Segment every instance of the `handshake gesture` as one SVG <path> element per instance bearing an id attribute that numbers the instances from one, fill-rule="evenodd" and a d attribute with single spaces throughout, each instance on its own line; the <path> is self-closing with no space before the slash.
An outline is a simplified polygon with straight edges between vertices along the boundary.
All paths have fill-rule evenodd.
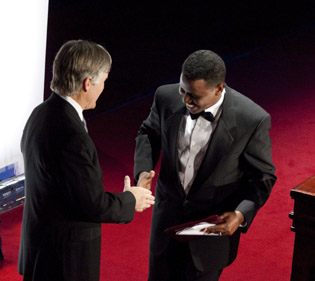
<path id="1" fill-rule="evenodd" d="M 129 191 L 135 196 L 136 202 L 135 210 L 138 212 L 141 212 L 150 207 L 154 204 L 155 200 L 154 196 L 153 196 L 151 191 L 147 189 L 140 186 L 139 187 L 140 181 L 138 185 L 139 186 L 131 186 L 130 183 L 130 178 L 129 176 L 125 176 L 124 181 L 124 192 Z"/>

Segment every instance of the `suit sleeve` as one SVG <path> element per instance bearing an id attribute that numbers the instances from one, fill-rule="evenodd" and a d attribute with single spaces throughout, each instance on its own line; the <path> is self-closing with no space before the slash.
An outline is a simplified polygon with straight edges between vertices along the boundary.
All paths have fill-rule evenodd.
<path id="1" fill-rule="evenodd" d="M 250 139 L 243 154 L 243 161 L 245 169 L 245 174 L 246 190 L 244 198 L 236 209 L 243 213 L 247 224 L 243 231 L 246 232 L 258 210 L 264 205 L 270 194 L 273 186 L 276 180 L 276 176 L 274 175 L 275 169 L 274 165 L 272 163 L 271 142 L 269 134 L 270 126 L 271 126 L 270 115 L 266 115 L 262 120 L 257 127 Z"/>
<path id="2" fill-rule="evenodd" d="M 161 136 L 160 115 L 158 97 L 158 90 L 155 95 L 154 101 L 149 115 L 146 120 L 142 123 L 136 139 L 136 146 L 134 158 L 134 172 L 135 182 L 137 182 L 139 174 L 143 171 L 149 171 L 153 169 L 156 165 L 159 159 L 161 147 Z"/>
<path id="3" fill-rule="evenodd" d="M 83 134 L 76 134 L 65 145 L 61 147 L 60 152 L 56 161 L 57 165 L 55 177 L 58 186 L 62 187 L 60 194 L 62 202 L 66 202 L 69 207 L 69 214 L 79 220 L 91 222 L 120 223 L 126 223 L 132 221 L 134 216 L 135 204 L 135 199 L 131 192 L 113 193 L 104 191 L 102 172 L 100 167 L 95 147 L 89 137 Z M 122 181 L 122 189 L 123 187 L 123 179 Z"/>

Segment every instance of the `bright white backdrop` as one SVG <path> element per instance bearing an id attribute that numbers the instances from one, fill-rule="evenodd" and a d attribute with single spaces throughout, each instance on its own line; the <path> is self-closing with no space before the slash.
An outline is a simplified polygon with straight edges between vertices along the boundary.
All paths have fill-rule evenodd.
<path id="1" fill-rule="evenodd" d="M 1 37 L 0 46 L 0 136 L 0 169 L 8 165 L 14 164 L 16 169 L 16 175 L 20 174 L 24 172 L 22 156 L 20 150 L 20 141 L 23 129 L 27 119 L 34 107 L 43 101 L 45 57 L 47 28 L 48 8 L 48 0 L 10 0 L 1 2 L 0 17 L 0 33 Z"/>

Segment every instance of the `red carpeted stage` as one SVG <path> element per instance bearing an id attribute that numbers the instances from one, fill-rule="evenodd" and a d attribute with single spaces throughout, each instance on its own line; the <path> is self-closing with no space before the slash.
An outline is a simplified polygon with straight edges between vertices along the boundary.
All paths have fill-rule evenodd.
<path id="1" fill-rule="evenodd" d="M 230 86 L 247 95 L 271 113 L 272 123 L 273 158 L 277 169 L 278 180 L 267 203 L 258 214 L 247 234 L 242 236 L 238 257 L 232 265 L 223 271 L 220 281 L 286 281 L 290 279 L 294 237 L 294 233 L 290 231 L 291 221 L 288 217 L 293 208 L 293 201 L 290 197 L 290 190 L 315 172 L 315 129 L 315 81 L 313 73 L 315 62 L 314 44 L 315 40 L 314 28 L 288 36 L 227 63 L 228 74 L 227 82 Z M 107 191 L 120 192 L 123 187 L 123 179 L 126 174 L 132 176 L 134 141 L 139 126 L 148 113 L 152 100 L 152 95 L 110 112 L 102 114 L 90 119 L 88 123 L 89 132 L 96 145 L 104 175 L 104 186 Z M 103 224 L 101 275 L 101 281 L 121 281 L 125 280 L 140 281 L 147 279 L 148 265 L 148 251 L 151 210 L 136 215 L 134 221 L 127 225 L 119 225 Z M 23 206 L 0 215 L 0 232 L 5 260 L 0 261 L 0 281 L 17 281 L 23 279 L 17 272 L 18 249 Z"/>

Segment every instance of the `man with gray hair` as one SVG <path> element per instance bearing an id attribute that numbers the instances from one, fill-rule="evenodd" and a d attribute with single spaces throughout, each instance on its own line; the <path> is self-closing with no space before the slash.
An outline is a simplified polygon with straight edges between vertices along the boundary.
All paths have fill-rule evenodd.
<path id="1" fill-rule="evenodd" d="M 139 187 L 130 187 L 130 178 L 125 176 L 124 192 L 119 193 L 104 192 L 102 173 L 95 146 L 88 134 L 82 112 L 95 107 L 98 98 L 102 92 L 110 70 L 112 60 L 109 53 L 101 46 L 92 42 L 79 40 L 66 42 L 57 53 L 53 66 L 53 78 L 51 84 L 52 94 L 50 98 L 34 109 L 25 126 L 21 142 L 21 149 L 24 157 L 26 182 L 25 191 L 26 196 L 23 216 L 19 262 L 19 273 L 24 276 L 24 281 L 64 281 L 99 281 L 100 265 L 101 231 L 101 223 L 127 223 L 133 220 L 135 210 L 140 212 L 154 204 L 154 198 L 149 190 Z"/>

